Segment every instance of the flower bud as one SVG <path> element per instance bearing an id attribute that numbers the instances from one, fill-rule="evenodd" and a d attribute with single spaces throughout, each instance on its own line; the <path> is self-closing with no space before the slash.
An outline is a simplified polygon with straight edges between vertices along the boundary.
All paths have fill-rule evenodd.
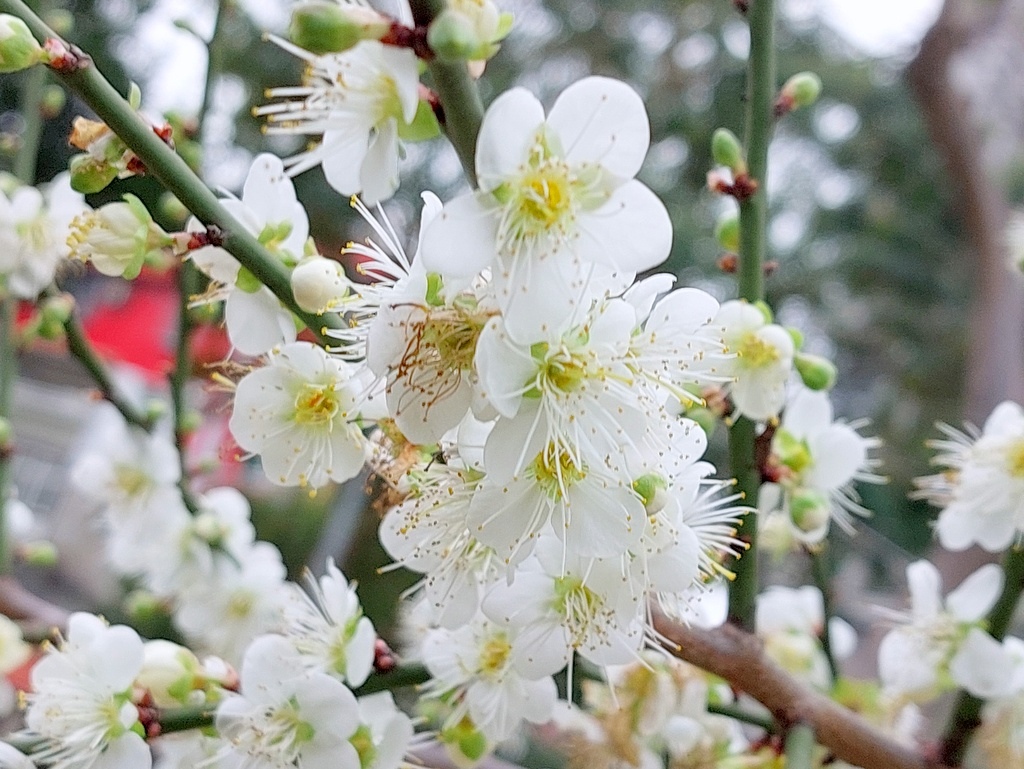
<path id="1" fill-rule="evenodd" d="M 737 253 L 739 250 L 739 217 L 734 213 L 729 213 L 719 219 L 715 226 L 714 235 L 720 246 L 725 250 L 732 253 Z"/>
<path id="2" fill-rule="evenodd" d="M 769 305 L 763 300 L 758 300 L 753 302 L 753 306 L 760 311 L 765 320 L 766 325 L 774 323 L 774 315 Z"/>
<path id="3" fill-rule="evenodd" d="M 168 617 L 167 608 L 163 600 L 151 592 L 139 589 L 133 591 L 126 596 L 124 604 L 126 611 L 134 624 L 141 624 L 157 622 L 161 623 L 167 621 Z"/>
<path id="4" fill-rule="evenodd" d="M 302 261 L 294 269 L 291 276 L 291 286 L 296 302 L 303 310 L 313 313 L 321 313 L 337 307 L 349 293 L 350 285 L 341 265 L 337 261 L 320 256 L 313 256 Z"/>
<path id="5" fill-rule="evenodd" d="M 439 58 L 450 60 L 463 60 L 475 58 L 483 42 L 478 37 L 469 20 L 464 15 L 450 10 L 445 10 L 433 20 L 428 30 L 427 41 L 430 48 Z"/>
<path id="6" fill-rule="evenodd" d="M 155 640 L 144 643 L 144 657 L 142 669 L 135 681 L 137 686 L 150 692 L 157 707 L 178 707 L 188 703 L 190 694 L 197 688 L 202 687 L 201 665 L 197 657 L 186 648 L 165 640 Z"/>
<path id="7" fill-rule="evenodd" d="M 632 483 L 632 487 L 643 503 L 648 514 L 652 515 L 663 509 L 667 503 L 668 499 L 666 492 L 668 484 L 665 478 L 655 473 L 648 473 L 638 478 Z"/>
<path id="8" fill-rule="evenodd" d="M 23 562 L 31 566 L 49 568 L 56 566 L 59 560 L 58 550 L 53 542 L 46 540 L 35 540 L 18 545 L 18 555 Z"/>
<path id="9" fill-rule="evenodd" d="M 709 439 L 713 435 L 717 425 L 717 418 L 714 412 L 705 406 L 696 405 L 690 408 L 685 411 L 685 416 L 697 423 Z"/>
<path id="10" fill-rule="evenodd" d="M 147 258 L 154 259 L 161 249 L 173 243 L 171 237 L 157 225 L 143 203 L 136 196 L 126 195 L 123 201 L 111 203 L 79 216 L 72 222 L 68 242 L 72 256 L 83 261 L 90 261 L 100 273 L 110 276 L 122 276 L 128 280 L 137 277 Z"/>
<path id="11" fill-rule="evenodd" d="M 60 86 L 52 85 L 45 88 L 43 92 L 40 104 L 40 110 L 44 118 L 49 119 L 56 118 L 64 107 L 67 101 L 66 92 Z"/>
<path id="12" fill-rule="evenodd" d="M 391 28 L 389 20 L 372 9 L 356 6 L 340 6 L 334 2 L 308 2 L 299 6 L 293 11 L 288 36 L 294 44 L 317 55 L 342 52 L 350 49 L 363 40 L 371 39 L 378 40 Z"/>
<path id="13" fill-rule="evenodd" d="M 102 191 L 116 178 L 118 173 L 117 169 L 103 160 L 88 154 L 80 154 L 71 158 L 69 168 L 71 177 L 70 182 L 72 189 L 83 194 L 90 194 Z"/>
<path id="14" fill-rule="evenodd" d="M 0 73 L 8 73 L 23 70 L 40 63 L 45 57 L 45 52 L 24 22 L 15 16 L 0 13 Z"/>
<path id="15" fill-rule="evenodd" d="M 714 161 L 717 165 L 724 166 L 730 169 L 735 176 L 745 175 L 748 171 L 742 148 L 736 135 L 726 128 L 720 128 L 715 130 L 712 137 L 712 153 Z"/>
<path id="16" fill-rule="evenodd" d="M 811 489 L 799 489 L 791 495 L 789 508 L 791 520 L 796 528 L 805 535 L 800 538 L 806 541 L 818 541 L 823 537 L 827 529 L 830 516 L 830 504 L 827 496 L 819 491 Z"/>
<path id="17" fill-rule="evenodd" d="M 791 104 L 790 109 L 810 106 L 816 101 L 822 91 L 822 81 L 814 72 L 805 71 L 796 74 L 789 78 L 783 86 L 780 92 L 780 97 L 785 99 Z"/>
<path id="18" fill-rule="evenodd" d="M 837 369 L 832 362 L 819 356 L 803 353 L 797 353 L 794 358 L 794 365 L 805 386 L 812 390 L 821 391 L 827 391 L 834 386 L 837 376 Z"/>

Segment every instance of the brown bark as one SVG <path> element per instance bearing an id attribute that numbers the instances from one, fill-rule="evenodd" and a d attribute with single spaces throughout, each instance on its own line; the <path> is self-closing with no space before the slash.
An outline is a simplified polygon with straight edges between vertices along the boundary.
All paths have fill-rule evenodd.
<path id="1" fill-rule="evenodd" d="M 814 731 L 817 742 L 829 749 L 836 758 L 865 769 L 942 769 L 943 764 L 920 754 L 881 732 L 855 713 L 839 705 L 824 695 L 801 684 L 776 665 L 763 653 L 761 640 L 729 624 L 710 631 L 693 628 L 672 621 L 653 608 L 655 630 L 676 646 L 665 646 L 675 656 L 723 678 L 738 690 L 751 696 L 769 709 L 777 721 L 785 728 L 800 723 L 809 725 Z"/>

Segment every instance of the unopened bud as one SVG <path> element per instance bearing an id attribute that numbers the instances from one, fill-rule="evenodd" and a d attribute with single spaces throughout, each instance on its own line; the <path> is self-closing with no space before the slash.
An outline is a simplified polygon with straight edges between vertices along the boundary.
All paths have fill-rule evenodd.
<path id="1" fill-rule="evenodd" d="M 714 161 L 717 165 L 724 166 L 730 169 L 734 176 L 746 175 L 747 167 L 742 148 L 736 135 L 726 128 L 720 128 L 715 130 L 712 137 L 712 153 Z"/>
<path id="2" fill-rule="evenodd" d="M 390 20 L 371 9 L 358 6 L 341 6 L 333 2 L 308 2 L 299 6 L 293 11 L 288 36 L 294 44 L 317 55 L 342 52 L 350 49 L 363 40 L 379 40 L 390 28 Z"/>
<path id="3" fill-rule="evenodd" d="M 8 14 L 0 14 L 0 73 L 10 73 L 26 69 L 41 62 L 45 56 L 44 50 L 21 19 Z"/>
<path id="4" fill-rule="evenodd" d="M 169 641 L 159 639 L 145 642 L 144 647 L 144 656 L 142 669 L 134 681 L 137 686 L 148 691 L 157 707 L 168 708 L 189 704 L 190 695 L 194 690 L 196 684 L 202 684 L 200 661 L 190 650 Z"/>
<path id="5" fill-rule="evenodd" d="M 447 9 L 439 15 L 432 21 L 428 30 L 427 41 L 430 48 L 439 58 L 450 60 L 463 60 L 475 58 L 482 43 L 469 21 L 464 15 Z"/>
<path id="6" fill-rule="evenodd" d="M 753 302 L 753 306 L 760 311 L 765 320 L 765 324 L 772 324 L 774 321 L 774 315 L 769 305 L 763 300 L 758 300 Z"/>
<path id="7" fill-rule="evenodd" d="M 472 766 L 480 762 L 490 751 L 493 746 L 489 742 L 486 737 L 473 723 L 467 716 L 453 726 L 442 728 L 438 735 L 438 740 L 444 744 L 454 764 L 459 767 Z"/>
<path id="8" fill-rule="evenodd" d="M 665 478 L 655 473 L 648 473 L 636 479 L 632 484 L 633 490 L 641 499 L 648 514 L 652 515 L 663 509 L 667 503 L 666 490 L 669 484 Z"/>
<path id="9" fill-rule="evenodd" d="M 715 413 L 710 409 L 705 406 L 696 405 L 686 410 L 685 415 L 687 418 L 693 420 L 702 429 L 706 436 L 710 439 L 716 429 L 717 423 L 717 419 Z"/>
<path id="10" fill-rule="evenodd" d="M 792 494 L 789 507 L 791 520 L 796 528 L 806 535 L 812 535 L 812 539 L 820 539 L 826 531 L 830 516 L 830 503 L 828 497 L 820 491 L 809 489 L 800 489 Z"/>
<path id="11" fill-rule="evenodd" d="M 784 101 L 788 108 L 786 112 L 797 108 L 811 106 L 818 98 L 822 89 L 821 79 L 814 72 L 804 71 L 796 74 L 789 78 L 781 89 L 779 99 L 781 105 Z"/>
<path id="12" fill-rule="evenodd" d="M 39 312 L 48 319 L 61 324 L 65 323 L 70 317 L 75 305 L 74 297 L 69 294 L 63 293 L 45 299 L 39 306 Z"/>
<path id="13" fill-rule="evenodd" d="M 129 280 L 137 277 L 147 259 L 154 260 L 161 250 L 172 243 L 172 238 L 157 225 L 141 200 L 132 195 L 125 195 L 124 201 L 111 203 L 77 217 L 71 224 L 68 245 L 73 257 L 92 263 L 100 273 L 110 276 L 121 276 Z"/>
<path id="14" fill-rule="evenodd" d="M 725 250 L 732 253 L 737 253 L 739 249 L 739 217 L 734 213 L 729 213 L 718 220 L 714 232 L 716 239 L 721 247 Z"/>
<path id="15" fill-rule="evenodd" d="M 60 86 L 54 85 L 46 87 L 43 91 L 42 98 L 40 104 L 40 110 L 44 118 L 53 119 L 59 114 L 66 104 L 66 93 Z"/>
<path id="16" fill-rule="evenodd" d="M 57 564 L 59 559 L 58 551 L 54 543 L 47 540 L 35 540 L 18 545 L 18 555 L 24 563 L 36 567 L 51 568 Z"/>
<path id="17" fill-rule="evenodd" d="M 831 361 L 819 356 L 799 352 L 794 359 L 794 365 L 805 386 L 812 390 L 823 391 L 831 389 L 835 383 L 837 376 L 837 369 Z"/>
<path id="18" fill-rule="evenodd" d="M 335 308 L 349 293 L 350 285 L 341 265 L 337 261 L 320 256 L 314 256 L 301 261 L 292 272 L 291 281 L 292 292 L 299 307 L 308 312 L 319 313 Z"/>
<path id="19" fill-rule="evenodd" d="M 793 342 L 795 350 L 801 350 L 805 341 L 803 333 L 798 329 L 794 327 L 785 327 L 786 332 L 788 333 Z"/>
<path id="20" fill-rule="evenodd" d="M 157 205 L 160 215 L 166 219 L 179 225 L 184 223 L 187 219 L 189 215 L 189 211 L 173 193 L 165 192 L 160 198 Z"/>
<path id="21" fill-rule="evenodd" d="M 105 161 L 87 154 L 80 154 L 71 158 L 69 166 L 70 174 L 70 186 L 76 191 L 83 194 L 90 194 L 102 191 L 116 178 L 118 173 L 117 169 Z"/>
<path id="22" fill-rule="evenodd" d="M 168 616 L 167 610 L 163 601 L 154 594 L 144 590 L 135 590 L 128 595 L 125 600 L 125 609 L 135 623 L 145 623 L 157 621 L 164 621 Z"/>

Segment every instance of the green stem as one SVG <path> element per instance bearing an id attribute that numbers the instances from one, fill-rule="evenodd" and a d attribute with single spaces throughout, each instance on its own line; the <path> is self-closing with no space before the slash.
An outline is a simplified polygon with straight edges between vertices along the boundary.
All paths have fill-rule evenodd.
<path id="1" fill-rule="evenodd" d="M 6 516 L 7 504 L 10 494 L 13 451 L 13 428 L 10 421 L 13 403 L 13 388 L 17 373 L 17 361 L 15 345 L 17 299 L 0 287 L 0 431 L 7 432 L 6 436 L 0 435 L 0 575 L 10 574 L 11 568 L 11 548 L 7 533 Z"/>
<path id="2" fill-rule="evenodd" d="M 725 716 L 741 722 L 755 726 L 771 734 L 777 733 L 778 729 L 776 722 L 769 716 L 764 716 L 747 711 L 735 705 L 727 704 L 717 704 L 707 703 L 707 713 Z"/>
<path id="3" fill-rule="evenodd" d="M 831 673 L 833 683 L 837 682 L 841 674 L 832 648 L 829 624 L 834 614 L 833 598 L 827 552 L 827 542 L 823 542 L 818 549 L 807 548 L 806 551 L 811 561 L 812 574 L 815 584 L 821 592 L 823 602 L 824 624 L 820 639 Z"/>
<path id="4" fill-rule="evenodd" d="M 22 114 L 24 121 L 24 129 L 21 136 L 21 146 L 14 160 L 13 169 L 14 175 L 24 183 L 30 185 L 35 183 L 38 153 L 43 121 L 42 114 L 42 96 L 46 86 L 47 72 L 44 67 L 36 66 L 26 72 L 22 101 Z"/>
<path id="5" fill-rule="evenodd" d="M 753 303 L 764 299 L 763 269 L 766 237 L 767 207 L 766 185 L 768 148 L 773 124 L 773 105 L 776 89 L 774 38 L 774 0 L 752 0 L 749 7 L 750 51 L 748 60 L 745 145 L 749 175 L 758 185 L 758 192 L 740 202 L 739 297 Z M 757 552 L 757 516 L 748 514 L 739 527 L 738 536 L 749 545 L 748 551 L 734 566 L 736 577 L 730 588 L 729 620 L 748 631 L 754 630 L 754 610 L 758 585 Z M 746 505 L 756 507 L 761 477 L 755 458 L 755 425 L 742 416 L 729 431 L 731 469 L 737 480 L 737 491 L 743 494 Z"/>
<path id="6" fill-rule="evenodd" d="M 126 399 L 122 395 L 106 367 L 88 341 L 77 315 L 72 311 L 63 325 L 69 353 L 80 362 L 93 380 L 104 399 L 110 402 L 121 414 L 125 421 L 148 432 L 153 428 L 153 420 L 151 416 L 140 410 Z M 52 290 L 47 293 L 52 295 L 57 292 Z"/>
<path id="7" fill-rule="evenodd" d="M 813 757 L 815 742 L 815 736 L 813 728 L 809 725 L 804 723 L 798 723 L 789 728 L 786 734 L 785 743 L 786 769 L 810 769 L 813 765 Z"/>
<path id="8" fill-rule="evenodd" d="M 201 707 L 164 709 L 157 713 L 155 720 L 160 726 L 160 734 L 165 734 L 209 727 L 214 724 L 215 716 L 215 709 L 208 706 Z"/>
<path id="9" fill-rule="evenodd" d="M 434 89 L 440 100 L 444 113 L 443 127 L 458 155 L 471 186 L 476 186 L 475 157 L 476 142 L 483 116 L 483 105 L 476 85 L 470 76 L 465 61 L 446 61 L 436 58 L 427 63 L 427 67 L 432 76 Z M 445 8 L 445 0 L 409 0 L 416 26 L 425 27 Z"/>
<path id="10" fill-rule="evenodd" d="M 997 640 L 1002 640 L 1008 631 L 1017 606 L 1024 591 L 1024 548 L 1016 548 L 1007 552 L 1003 562 L 1005 581 L 1003 591 L 987 617 L 987 631 Z M 961 690 L 958 694 L 941 749 L 941 760 L 948 766 L 960 766 L 974 730 L 979 726 L 983 701 Z"/>
<path id="11" fill-rule="evenodd" d="M 17 298 L 10 294 L 0 281 L 0 425 L 7 435 L 0 437 L 0 575 L 9 574 L 12 566 L 11 545 L 8 538 L 6 514 L 12 479 L 13 441 L 13 427 L 11 423 L 14 383 L 18 372 L 16 342 Z M 41 107 L 47 72 L 39 66 L 25 73 L 21 96 L 21 110 L 25 125 L 22 139 L 13 163 L 14 173 L 23 184 L 34 185 L 41 132 Z"/>
<path id="12" fill-rule="evenodd" d="M 375 673 L 361 686 L 353 691 L 357 696 L 361 696 L 382 691 L 391 691 L 401 688 L 420 685 L 430 680 L 431 676 L 429 672 L 423 665 L 411 664 L 398 667 L 387 673 Z"/>
<path id="13" fill-rule="evenodd" d="M 169 378 L 169 387 L 172 406 L 174 430 L 174 439 L 180 466 L 179 486 L 185 506 L 193 514 L 198 513 L 198 506 L 192 494 L 189 484 L 189 475 L 187 467 L 186 446 L 188 434 L 191 428 L 186 399 L 186 386 L 191 372 L 193 361 L 189 347 L 189 343 L 193 326 L 189 306 L 191 297 L 199 291 L 199 272 L 191 262 L 183 261 L 177 266 L 177 286 L 179 298 L 175 364 Z"/>
<path id="14" fill-rule="evenodd" d="M 340 328 L 344 321 L 332 315 L 318 316 L 304 311 L 297 305 L 291 291 L 289 270 L 232 216 L 208 187 L 196 176 L 182 159 L 156 135 L 152 129 L 89 61 L 79 69 L 55 72 L 67 87 L 78 95 L 144 163 L 146 169 L 206 225 L 217 225 L 225 234 L 222 245 L 287 307 L 306 324 L 322 344 L 330 343 L 325 331 L 330 328 Z M 60 38 L 20 0 L 0 0 L 0 11 L 20 17 L 40 41 Z"/>

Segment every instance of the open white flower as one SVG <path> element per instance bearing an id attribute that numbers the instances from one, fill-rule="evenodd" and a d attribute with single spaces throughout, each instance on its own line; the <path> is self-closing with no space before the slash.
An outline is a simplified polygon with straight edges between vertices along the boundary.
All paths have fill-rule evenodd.
<path id="1" fill-rule="evenodd" d="M 132 686 L 143 665 L 143 643 L 134 630 L 124 626 L 109 626 L 95 615 L 76 613 L 69 618 L 66 640 L 35 665 L 31 674 L 32 688 L 25 720 L 30 733 L 41 738 L 41 743 L 31 753 L 33 760 L 61 769 L 148 769 L 153 760 L 144 739 L 138 711 L 132 701 Z"/>
<path id="2" fill-rule="evenodd" d="M 910 614 L 895 614 L 894 618 L 903 622 L 883 638 L 878 650 L 879 674 L 883 687 L 891 693 L 915 700 L 932 696 L 940 685 L 952 659 L 961 647 L 972 627 L 976 627 L 996 601 L 1003 587 L 1004 577 L 1002 569 L 994 564 L 985 565 L 966 578 L 958 588 L 948 594 L 944 602 L 941 596 L 941 577 L 934 565 L 922 559 L 907 566 L 907 577 L 911 598 Z"/>
<path id="3" fill-rule="evenodd" d="M 946 469 L 937 475 L 917 479 L 918 495 L 943 508 L 936 523 L 936 530 L 941 546 L 951 550 L 963 550 L 975 543 L 990 552 L 1000 552 L 1024 535 L 1024 410 L 1016 403 L 1006 401 L 997 406 L 986 421 L 980 435 L 974 428 L 965 434 L 946 425 L 939 425 L 946 437 L 931 444 L 940 451 L 932 462 Z"/>
<path id="4" fill-rule="evenodd" d="M 285 609 L 285 635 L 310 668 L 326 673 L 357 687 L 365 682 L 373 667 L 376 634 L 372 623 L 363 613 L 354 586 L 350 584 L 330 558 L 326 566 L 327 573 L 318 580 L 307 572 L 308 591 L 294 590 L 295 598 Z"/>
<path id="5" fill-rule="evenodd" d="M 556 686 L 550 676 L 530 675 L 517 666 L 518 655 L 512 653 L 517 640 L 512 626 L 496 624 L 479 615 L 471 623 L 454 630 L 436 629 L 429 632 L 423 642 L 421 657 L 433 677 L 428 691 L 435 696 L 449 696 L 454 693 L 459 704 L 447 718 L 452 725 L 461 720 L 467 712 L 476 726 L 491 740 L 497 742 L 508 739 L 524 719 L 534 723 L 544 723 L 550 718 L 557 696 Z"/>
<path id="6" fill-rule="evenodd" d="M 650 139 L 648 118 L 641 98 L 627 84 L 607 78 L 590 76 L 573 84 L 560 95 L 546 118 L 540 102 L 525 89 L 515 88 L 495 99 L 485 114 L 475 150 L 479 190 L 453 200 L 424 233 L 421 255 L 428 271 L 463 279 L 489 268 L 510 335 L 524 342 L 543 333 L 558 333 L 578 319 L 578 313 L 587 310 L 594 287 L 616 272 L 625 277 L 624 288 L 634 272 L 652 267 L 665 259 L 671 247 L 672 227 L 664 205 L 648 188 L 634 179 L 646 155 Z"/>
<path id="7" fill-rule="evenodd" d="M 292 315 L 267 288 L 254 278 L 225 250 L 216 246 L 205 246 L 191 252 L 190 257 L 195 265 L 213 280 L 216 288 L 208 297 L 213 300 L 226 299 L 225 317 L 229 338 L 238 351 L 247 355 L 259 355 L 278 345 L 293 341 L 296 337 Z M 308 233 L 308 218 L 302 204 L 298 202 L 292 182 L 285 174 L 281 159 L 264 152 L 255 158 L 245 181 L 241 199 L 229 198 L 221 202 L 241 225 L 287 265 L 295 265 L 303 256 Z M 198 228 L 199 224 L 191 223 L 189 227 Z"/>
<path id="8" fill-rule="evenodd" d="M 848 534 L 854 532 L 851 514 L 865 516 L 871 513 L 861 506 L 853 481 L 882 482 L 883 478 L 868 471 L 877 461 L 869 458 L 869 452 L 881 443 L 875 438 L 865 438 L 857 433 L 854 426 L 833 419 L 833 410 L 828 394 L 800 387 L 789 398 L 781 423 L 772 439 L 772 456 L 778 468 L 778 483 L 784 493 L 781 500 L 782 508 L 790 517 L 794 535 L 804 543 L 819 543 L 827 534 L 830 520 L 834 519 Z"/>
<path id="9" fill-rule="evenodd" d="M 8 290 L 20 298 L 33 299 L 52 282 L 58 265 L 70 252 L 67 242 L 70 224 L 73 218 L 88 208 L 82 196 L 70 188 L 70 175 L 63 172 L 46 185 L 43 192 L 32 186 L 20 186 L 8 197 L 0 192 L 0 276 L 5 277 Z"/>
<path id="10" fill-rule="evenodd" d="M 341 482 L 353 477 L 360 471 L 368 454 L 368 444 L 357 423 L 360 386 L 353 379 L 352 365 L 328 355 L 322 348 L 308 342 L 295 342 L 269 354 L 266 365 L 250 373 L 238 383 L 229 428 L 240 447 L 259 455 L 267 477 L 275 484 L 320 487 L 331 481 Z"/>
<path id="11" fill-rule="evenodd" d="M 755 421 L 765 421 L 777 416 L 785 403 L 786 384 L 792 370 L 795 347 L 792 338 L 783 327 L 770 323 L 758 307 L 739 299 L 723 303 L 713 324 L 718 326 L 727 351 L 736 355 L 723 364 L 721 374 L 735 378 L 728 388 L 737 412 Z"/>
<path id="12" fill-rule="evenodd" d="M 309 671 L 287 640 L 279 636 L 262 636 L 254 641 L 247 651 L 241 669 L 241 691 L 239 695 L 229 696 L 217 707 L 216 725 L 228 742 L 228 754 L 248 769 L 276 769 L 296 765 L 309 769 L 360 769 L 360 758 L 356 749 L 349 741 L 359 725 L 359 711 L 355 697 L 341 682 L 323 673 Z"/>
<path id="13" fill-rule="evenodd" d="M 1012 697 L 1024 691 L 1024 641 L 1018 638 L 1010 637 L 998 641 L 978 627 L 972 627 L 959 649 L 949 664 L 949 672 L 954 682 L 974 696 L 983 699 Z"/>
<path id="14" fill-rule="evenodd" d="M 285 160 L 289 175 L 295 175 L 320 164 L 329 185 L 344 195 L 360 194 L 366 203 L 371 205 L 390 197 L 399 186 L 398 161 L 401 149 L 399 138 L 415 120 L 419 106 L 419 82 L 418 59 L 411 49 L 385 45 L 373 40 L 366 40 L 346 52 L 317 56 L 273 36 L 274 42 L 306 63 L 305 85 L 269 89 L 267 96 L 284 100 L 256 109 L 254 114 L 267 116 L 269 134 L 323 135 L 317 147 Z"/>

